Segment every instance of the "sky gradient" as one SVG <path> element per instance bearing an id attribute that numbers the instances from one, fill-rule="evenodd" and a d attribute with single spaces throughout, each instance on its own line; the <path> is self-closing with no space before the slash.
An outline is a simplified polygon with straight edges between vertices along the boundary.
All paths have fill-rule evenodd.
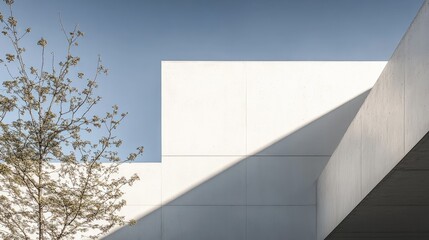
<path id="1" fill-rule="evenodd" d="M 98 93 L 105 99 L 99 108 L 106 109 L 116 103 L 125 111 L 129 112 L 129 116 L 121 126 L 118 134 L 124 141 L 124 152 L 131 150 L 140 145 L 145 146 L 145 155 L 137 161 L 156 162 L 161 160 L 161 61 L 166 60 L 369 60 L 388 60 L 422 4 L 423 0 L 229 0 L 153 0 L 149 1 L 141 0 L 114 1 L 110 0 L 77 0 L 72 1 L 58 0 L 16 0 L 14 10 L 23 28 L 31 25 L 32 33 L 25 41 L 30 60 L 37 61 L 37 47 L 34 43 L 43 36 L 47 39 L 49 51 L 64 52 L 65 40 L 59 26 L 59 13 L 66 28 L 71 29 L 77 23 L 86 35 L 76 52 L 82 59 L 82 69 L 86 72 L 91 72 L 95 67 L 97 55 L 101 55 L 104 63 L 110 70 L 110 74 L 101 81 Z M 0 40 L 0 46 L 7 46 L 5 40 Z M 0 78 L 5 79 L 5 73 L 1 69 Z M 0 8 L 4 12 L 4 3 Z M 4 53 L 0 47 L 0 55 Z"/>

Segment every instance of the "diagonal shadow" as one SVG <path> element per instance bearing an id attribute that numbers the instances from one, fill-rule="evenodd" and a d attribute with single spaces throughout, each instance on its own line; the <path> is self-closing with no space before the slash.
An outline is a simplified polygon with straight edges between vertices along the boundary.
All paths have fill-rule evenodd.
<path id="1" fill-rule="evenodd" d="M 323 169 L 369 92 L 368 90 L 285 137 L 256 153 L 240 160 L 230 167 L 205 181 L 165 204 L 161 207 L 139 218 L 135 226 L 125 226 L 109 234 L 103 240 L 152 240 L 171 239 L 183 240 L 218 239 L 227 240 L 244 239 L 243 235 L 251 234 L 251 239 L 290 239 L 316 239 L 315 228 L 316 181 Z M 191 207 L 204 207 L 208 209 L 215 206 L 240 207 L 240 211 L 246 211 L 247 206 L 288 206 L 283 203 L 288 199 L 296 199 L 291 202 L 301 202 L 305 199 L 311 199 L 311 201 L 304 200 L 303 206 L 310 206 L 315 210 L 310 213 L 312 221 L 304 221 L 292 226 L 293 235 L 283 235 L 272 231 L 271 227 L 283 228 L 282 221 L 271 221 L 269 228 L 260 227 L 256 224 L 241 223 L 231 226 L 230 222 L 238 219 L 233 211 L 226 214 L 228 221 L 218 222 L 212 219 L 212 215 L 216 212 L 215 208 L 196 216 L 191 225 L 184 222 L 179 213 L 168 219 L 163 219 L 163 208 L 174 211 L 174 207 L 181 206 L 180 211 L 192 211 Z M 274 164 L 269 177 L 261 176 L 260 168 L 270 159 L 279 162 L 285 161 L 286 157 L 293 158 L 303 168 L 304 172 L 293 169 L 294 165 L 283 168 L 279 168 Z M 257 190 L 258 194 L 254 196 L 248 191 L 247 182 L 256 181 L 262 178 L 264 182 Z M 181 230 L 173 233 L 163 233 L 166 220 L 169 225 L 181 225 Z M 212 196 L 224 196 L 233 204 L 223 205 L 216 203 Z M 246 162 L 254 166 L 253 170 L 247 169 Z M 239 231 L 231 230 L 237 235 L 231 234 L 230 229 L 237 228 L 243 228 Z M 245 188 L 241 191 L 235 191 L 241 187 L 244 181 Z M 293 152 L 293 155 L 284 156 L 284 152 Z M 281 176 L 284 181 L 279 183 L 277 176 Z M 299 213 L 296 217 L 292 212 L 291 218 L 300 218 Z M 216 225 L 215 230 L 206 227 Z M 189 233 L 197 237 L 189 239 Z M 303 232 L 305 237 L 299 236 L 299 232 Z M 296 183 L 303 180 L 302 185 Z M 308 156 L 309 152 L 313 156 Z M 197 202 L 202 204 L 192 204 Z M 261 217 L 257 213 L 256 217 Z M 290 205 L 298 205 L 294 203 Z"/>

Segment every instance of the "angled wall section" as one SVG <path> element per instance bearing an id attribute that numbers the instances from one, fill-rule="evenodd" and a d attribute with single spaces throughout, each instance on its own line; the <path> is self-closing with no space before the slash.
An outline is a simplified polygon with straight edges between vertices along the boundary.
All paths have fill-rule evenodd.
<path id="1" fill-rule="evenodd" d="M 429 130 L 429 106 L 428 102 L 429 84 L 429 2 L 425 1 L 417 16 L 397 48 L 341 141 L 318 180 L 317 200 L 318 214 L 318 239 L 325 239 L 352 211 L 386 176 L 423 137 Z M 353 231 L 360 232 L 359 228 Z"/>

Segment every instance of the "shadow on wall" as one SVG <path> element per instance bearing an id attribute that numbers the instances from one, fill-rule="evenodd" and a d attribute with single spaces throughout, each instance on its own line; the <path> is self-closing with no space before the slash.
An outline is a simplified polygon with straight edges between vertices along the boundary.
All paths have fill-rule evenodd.
<path id="1" fill-rule="evenodd" d="M 106 240 L 179 240 L 220 239 L 224 240 L 251 239 L 297 239 L 304 240 L 316 239 L 316 181 L 326 164 L 369 92 L 369 90 L 260 151 L 239 161 L 227 169 L 221 172 L 176 198 L 137 220 L 136 226 L 124 226 L 102 239 Z M 294 155 L 283 155 L 293 149 Z M 320 154 L 308 156 L 308 152 Z M 302 153 L 295 154 L 301 149 L 305 149 Z"/>

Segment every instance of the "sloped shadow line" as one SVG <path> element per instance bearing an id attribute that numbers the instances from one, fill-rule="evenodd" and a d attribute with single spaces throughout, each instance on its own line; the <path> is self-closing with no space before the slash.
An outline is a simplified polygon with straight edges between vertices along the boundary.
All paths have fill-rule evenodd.
<path id="1" fill-rule="evenodd" d="M 360 107 L 364 101 L 370 90 L 367 90 L 359 95 L 315 120 L 256 153 L 251 156 L 247 156 L 228 168 L 218 173 L 214 176 L 202 182 L 197 186 L 187 191 L 169 202 L 139 218 L 135 226 L 125 226 L 116 230 L 103 238 L 103 240 L 114 240 L 118 239 L 137 240 L 157 240 L 162 238 L 162 208 L 170 206 L 227 206 L 220 204 L 203 204 L 199 205 L 185 204 L 188 202 L 210 202 L 210 196 L 230 193 L 242 180 L 242 164 L 250 159 L 254 161 L 266 161 L 265 156 L 282 156 L 284 152 L 293 152 L 292 156 L 300 157 L 306 153 L 305 157 L 315 156 L 324 157 L 325 161 L 316 163 L 318 171 L 310 184 L 315 184 L 328 159 L 337 146 Z M 229 197 L 230 201 L 238 204 L 227 205 L 229 206 L 249 206 L 247 199 L 248 195 L 246 186 L 246 191 Z M 295 189 L 291 196 L 304 194 Z M 246 185 L 249 178 L 247 171 L 244 180 Z M 197 223 L 192 231 L 198 231 L 199 227 Z M 205 219 L 200 219 L 200 223 L 204 224 Z M 181 219 L 175 219 L 179 225 Z M 277 169 L 280 171 L 285 171 L 288 169 Z M 311 189 L 303 189 L 303 191 L 311 191 Z M 304 149 L 303 146 L 311 146 Z M 242 204 L 244 196 L 244 204 Z"/>

